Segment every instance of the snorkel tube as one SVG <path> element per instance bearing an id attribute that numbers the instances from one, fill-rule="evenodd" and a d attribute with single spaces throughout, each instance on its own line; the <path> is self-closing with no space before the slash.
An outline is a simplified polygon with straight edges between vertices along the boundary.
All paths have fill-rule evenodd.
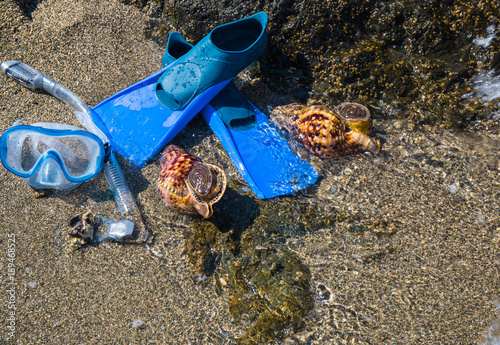
<path id="1" fill-rule="evenodd" d="M 94 121 L 100 121 L 98 117 L 93 115 L 93 111 L 75 94 L 65 87 L 49 78 L 32 67 L 19 61 L 12 60 L 2 63 L 0 66 L 1 71 L 6 75 L 10 77 L 23 86 L 34 91 L 42 91 L 53 96 L 66 104 L 72 108 L 78 121 L 90 132 L 96 135 L 105 143 L 109 143 L 107 136 L 95 125 Z M 104 165 L 104 172 L 120 211 L 122 215 L 140 215 L 139 210 L 132 194 L 127 184 L 118 162 L 113 152 L 111 152 L 109 159 Z"/>

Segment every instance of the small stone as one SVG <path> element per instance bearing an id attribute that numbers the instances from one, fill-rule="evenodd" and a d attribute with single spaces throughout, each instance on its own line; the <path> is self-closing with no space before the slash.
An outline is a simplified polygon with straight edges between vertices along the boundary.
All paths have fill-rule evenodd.
<path id="1" fill-rule="evenodd" d="M 499 243 L 500 243 L 500 228 L 497 228 L 496 231 L 496 233 L 492 239 L 492 242 L 496 244 Z"/>
<path id="2" fill-rule="evenodd" d="M 403 124 L 401 120 L 396 120 L 393 125 L 395 129 L 401 129 L 403 128 Z"/>
<path id="3" fill-rule="evenodd" d="M 137 328 L 141 327 L 144 323 L 142 320 L 138 319 L 137 319 L 133 321 L 132 324 L 132 328 Z"/>
<path id="4" fill-rule="evenodd" d="M 458 186 L 454 185 L 449 185 L 448 187 L 451 193 L 454 194 L 458 192 L 459 188 Z"/>

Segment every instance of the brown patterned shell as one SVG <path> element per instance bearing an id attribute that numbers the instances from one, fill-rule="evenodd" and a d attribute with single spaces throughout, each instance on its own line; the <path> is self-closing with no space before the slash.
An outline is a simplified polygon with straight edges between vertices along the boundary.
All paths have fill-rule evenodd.
<path id="1" fill-rule="evenodd" d="M 324 106 L 320 105 L 305 106 L 294 102 L 293 104 L 277 107 L 271 113 L 271 119 L 281 127 L 288 131 L 292 139 L 299 141 L 305 148 L 309 152 L 322 158 L 335 157 L 368 150 L 374 153 L 378 153 L 380 149 L 379 142 L 369 137 L 356 126 L 349 127 L 351 119 L 340 116 L 330 109 Z M 360 122 L 367 123 L 366 119 Z M 367 130 L 371 127 L 371 123 Z"/>
<path id="2" fill-rule="evenodd" d="M 197 157 L 187 153 L 179 147 L 174 145 L 168 145 L 163 152 L 160 163 L 160 175 L 158 183 L 158 190 L 165 203 L 170 207 L 182 213 L 191 214 L 201 214 L 204 218 L 208 218 L 213 214 L 212 205 L 219 201 L 224 193 L 226 188 L 226 177 L 222 169 L 216 166 L 204 163 Z"/>

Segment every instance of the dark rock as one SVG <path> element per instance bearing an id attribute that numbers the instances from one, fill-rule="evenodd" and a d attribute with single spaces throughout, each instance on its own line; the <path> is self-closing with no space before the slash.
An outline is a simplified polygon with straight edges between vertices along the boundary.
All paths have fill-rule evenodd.
<path id="1" fill-rule="evenodd" d="M 428 2 L 403 1 L 390 4 L 380 1 L 354 2 L 337 8 L 337 19 L 327 18 L 332 31 L 322 37 L 327 38 L 320 44 L 314 29 L 304 30 L 290 39 L 300 44 L 295 54 L 283 49 L 287 56 L 303 55 L 311 68 L 314 80 L 309 97 L 331 105 L 343 101 L 356 101 L 384 110 L 384 116 L 392 113 L 411 117 L 420 122 L 444 122 L 455 125 L 464 125 L 474 119 L 471 115 L 487 117 L 482 105 L 461 97 L 469 91 L 468 84 L 479 66 L 488 70 L 494 67 L 486 61 L 493 61 L 494 49 L 485 53 L 483 48 L 472 43 L 473 39 L 485 33 L 490 11 L 496 6 L 493 2 L 467 5 L 451 1 L 441 2 L 434 1 Z M 482 51 L 485 57 L 473 56 L 469 52 Z M 302 27 L 307 28 L 309 23 L 304 22 Z M 279 42 L 281 46 L 286 47 L 286 42 Z M 375 117 L 380 116 L 375 110 Z"/>
<path id="2" fill-rule="evenodd" d="M 14 1 L 19 7 L 23 13 L 28 19 L 32 20 L 32 14 L 36 9 L 39 3 L 40 3 L 44 0 L 37 0 L 39 1 L 33 0 L 14 0 Z"/>
<path id="3" fill-rule="evenodd" d="M 468 126 L 475 120 L 494 122 L 491 113 L 499 110 L 497 103 L 484 104 L 474 99 L 461 96 L 470 92 L 471 79 L 479 70 L 487 71 L 500 68 L 500 38 L 495 37 L 487 48 L 474 44 L 474 38 L 487 36 L 486 27 L 494 25 L 497 31 L 500 26 L 500 6 L 497 0 L 474 0 L 467 2 L 452 0 L 436 0 L 426 1 L 404 0 L 396 2 L 377 0 L 324 1 L 308 0 L 241 1 L 199 0 L 122 0 L 152 13 L 159 7 L 163 9 L 162 23 L 153 38 L 164 44 L 172 28 L 181 32 L 191 42 L 195 43 L 217 25 L 242 18 L 261 10 L 267 11 L 270 18 L 268 30 L 270 40 L 266 51 L 260 59 L 262 75 L 261 81 L 277 93 L 292 89 L 292 97 L 305 98 L 332 106 L 344 101 L 357 101 L 377 110 L 373 117 L 410 117 L 416 122 Z"/>

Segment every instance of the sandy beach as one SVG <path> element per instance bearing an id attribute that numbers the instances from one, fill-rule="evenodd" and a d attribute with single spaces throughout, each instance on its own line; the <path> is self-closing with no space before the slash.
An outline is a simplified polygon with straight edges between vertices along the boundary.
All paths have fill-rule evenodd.
<path id="1" fill-rule="evenodd" d="M 362 154 L 328 160 L 310 159 L 321 177 L 313 187 L 295 196 L 259 201 L 239 175 L 221 144 L 199 115 L 172 141 L 226 171 L 230 190 L 214 208 L 214 223 L 224 219 L 234 200 L 243 200 L 254 208 L 240 210 L 242 214 L 253 212 L 274 226 L 263 230 L 290 250 L 310 269 L 314 304 L 299 329 L 277 343 L 287 344 L 493 344 L 500 339 L 500 139 L 497 133 L 464 132 L 437 126 L 418 126 L 407 120 L 385 120 L 383 108 L 374 112 L 374 136 L 383 143 L 380 155 Z M 89 209 L 109 219 L 120 219 L 120 215 L 103 173 L 70 192 L 58 192 L 43 198 L 36 198 L 33 190 L 18 177 L 0 168 L 0 293 L 1 305 L 0 344 L 234 344 L 245 331 L 245 325 L 233 318 L 228 307 L 228 291 L 217 294 L 213 277 L 201 277 L 191 263 L 184 247 L 200 217 L 179 215 L 165 206 L 156 192 L 159 164 L 158 158 L 136 171 L 119 156 L 120 163 L 152 234 L 146 244 L 137 245 L 106 242 L 72 251 L 69 247 L 68 222 L 72 217 Z M 45 0 L 25 11 L 13 0 L 0 0 L 0 61 L 21 60 L 77 93 L 90 107 L 159 69 L 165 47 L 150 38 L 150 17 L 138 9 L 116 0 L 91 1 Z M 0 131 L 5 131 L 19 119 L 24 125 L 42 121 L 80 125 L 69 108 L 55 98 L 29 91 L 0 74 Z M 269 99 L 286 97 L 272 94 L 258 79 L 244 83 L 244 92 L 261 109 L 267 111 Z M 278 211 L 299 209 L 317 214 L 317 222 L 299 211 L 294 221 L 273 217 Z M 288 231 L 297 223 L 302 223 L 301 231 Z"/>

